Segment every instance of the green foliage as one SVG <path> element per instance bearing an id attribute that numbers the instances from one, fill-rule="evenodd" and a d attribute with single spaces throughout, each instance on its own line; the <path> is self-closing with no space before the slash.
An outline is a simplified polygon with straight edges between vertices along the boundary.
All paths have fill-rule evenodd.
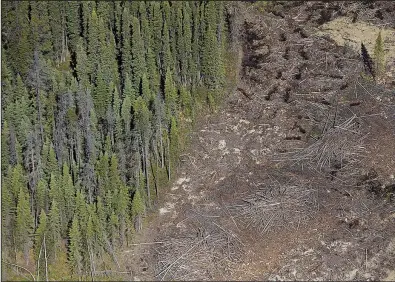
<path id="1" fill-rule="evenodd" d="M 380 31 L 376 40 L 374 48 L 374 59 L 376 76 L 378 77 L 382 76 L 385 70 L 385 60 L 384 47 L 384 43 L 381 35 L 381 31 Z"/>
<path id="2" fill-rule="evenodd" d="M 132 217 L 136 217 L 144 213 L 145 207 L 141 194 L 139 189 L 137 189 L 133 197 L 131 208 Z"/>
<path id="3" fill-rule="evenodd" d="M 199 106 L 218 102 L 223 85 L 226 24 L 224 18 L 224 4 L 214 2 L 146 2 L 142 1 L 110 2 L 79 1 L 57 2 L 5 1 L 2 5 L 2 139 L 2 234 L 6 239 L 3 246 L 5 259 L 13 259 L 23 251 L 27 263 L 32 246 L 35 260 L 34 265 L 40 264 L 40 279 L 44 278 L 43 257 L 37 262 L 44 235 L 49 259 L 49 280 L 62 278 L 79 279 L 94 267 L 101 268 L 109 255 L 131 239 L 133 226 L 138 231 L 142 226 L 142 217 L 167 181 L 185 142 L 183 137 Z M 34 241 L 32 245 L 33 226 L 37 227 Z M 202 95 L 196 95 L 201 88 Z"/>
<path id="4" fill-rule="evenodd" d="M 79 275 L 81 274 L 82 266 L 82 254 L 81 256 L 82 241 L 81 237 L 78 217 L 75 215 L 72 222 L 72 225 L 69 232 L 69 238 L 70 242 L 69 249 L 69 261 L 72 268 L 73 273 Z"/>
<path id="5" fill-rule="evenodd" d="M 49 255 L 50 260 L 53 261 L 56 259 L 56 254 L 58 251 L 60 247 L 61 241 L 61 217 L 57 202 L 53 199 L 51 206 L 49 214 L 48 231 L 47 233 L 48 235 L 47 251 Z"/>
<path id="6" fill-rule="evenodd" d="M 44 276 L 45 270 L 45 251 L 44 247 L 46 244 L 44 246 L 44 237 L 46 237 L 47 230 L 48 230 L 46 213 L 42 210 L 41 210 L 38 227 L 36 231 L 34 251 L 34 256 L 40 267 L 39 268 L 37 272 Z M 39 280 L 39 276 L 38 274 L 38 278 Z"/>
<path id="7" fill-rule="evenodd" d="M 166 74 L 164 92 L 165 100 L 165 104 L 166 118 L 170 124 L 170 122 L 171 118 L 177 114 L 177 106 L 178 102 L 177 91 L 173 80 L 173 76 L 169 68 L 168 67 Z"/>
<path id="8" fill-rule="evenodd" d="M 29 198 L 29 194 L 23 190 L 25 190 L 22 186 L 19 191 L 17 207 L 17 212 L 15 232 L 16 247 L 21 251 L 23 251 L 25 255 L 25 259 L 27 259 L 28 253 L 30 246 L 31 241 L 30 236 L 33 232 L 33 217 L 30 211 Z"/>

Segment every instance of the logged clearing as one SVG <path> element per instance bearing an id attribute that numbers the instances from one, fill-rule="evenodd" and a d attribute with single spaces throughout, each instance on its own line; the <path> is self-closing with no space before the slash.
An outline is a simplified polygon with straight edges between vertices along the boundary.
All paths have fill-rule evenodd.
<path id="1" fill-rule="evenodd" d="M 363 65 L 357 49 L 350 48 L 345 42 L 366 42 L 369 52 L 380 28 L 383 33 L 387 55 L 387 70 L 393 69 L 394 38 L 391 34 L 395 25 L 395 11 L 393 2 L 353 3 L 288 2 L 282 3 L 275 2 L 262 10 L 258 4 L 237 3 L 235 12 L 242 18 L 240 29 L 243 54 L 239 82 L 218 112 L 202 117 L 192 135 L 190 148 L 181 157 L 181 165 L 176 169 L 179 176 L 160 201 L 157 213 L 151 215 L 145 228 L 136 238 L 136 245 L 122 253 L 122 266 L 133 273 L 133 278 L 142 280 L 393 280 L 395 268 L 395 125 L 394 82 L 389 79 L 379 85 L 361 76 Z"/>

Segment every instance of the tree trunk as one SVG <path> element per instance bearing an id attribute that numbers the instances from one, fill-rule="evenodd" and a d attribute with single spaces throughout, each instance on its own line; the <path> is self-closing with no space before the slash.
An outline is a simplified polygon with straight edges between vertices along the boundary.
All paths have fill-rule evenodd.
<path id="1" fill-rule="evenodd" d="M 147 191 L 148 203 L 148 207 L 152 206 L 151 205 L 150 184 L 149 186 L 149 159 L 148 146 L 148 142 L 144 142 L 146 143 L 144 147 L 145 155 L 144 153 L 145 165 L 145 171 L 146 185 Z"/>
<path id="2" fill-rule="evenodd" d="M 168 179 L 170 182 L 171 174 L 171 163 L 170 148 L 170 141 L 168 136 L 167 140 L 168 154 Z"/>
<path id="3" fill-rule="evenodd" d="M 160 124 L 160 143 L 161 159 L 161 166 L 162 170 L 164 166 L 164 149 L 163 142 L 162 129 L 161 122 Z"/>

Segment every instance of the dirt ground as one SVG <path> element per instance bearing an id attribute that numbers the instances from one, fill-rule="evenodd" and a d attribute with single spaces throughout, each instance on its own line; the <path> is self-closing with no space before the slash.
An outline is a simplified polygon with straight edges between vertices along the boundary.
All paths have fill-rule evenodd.
<path id="1" fill-rule="evenodd" d="M 191 135 L 191 147 L 181 157 L 181 163 L 177 170 L 178 178 L 162 197 L 157 213 L 150 216 L 149 223 L 136 238 L 136 245 L 122 253 L 122 266 L 132 273 L 135 280 L 395 280 L 395 124 L 394 83 L 390 75 L 381 86 L 362 75 L 363 66 L 356 50 L 342 44 L 324 33 L 330 23 L 341 17 L 350 25 L 356 16 L 355 24 L 367 24 L 389 29 L 395 27 L 395 4 L 390 2 L 350 2 L 283 2 L 270 4 L 263 13 L 252 3 L 240 3 L 239 8 L 245 18 L 240 31 L 243 36 L 243 57 L 238 88 L 231 94 L 218 112 L 201 118 L 199 125 Z M 389 74 L 393 64 L 388 62 Z"/>

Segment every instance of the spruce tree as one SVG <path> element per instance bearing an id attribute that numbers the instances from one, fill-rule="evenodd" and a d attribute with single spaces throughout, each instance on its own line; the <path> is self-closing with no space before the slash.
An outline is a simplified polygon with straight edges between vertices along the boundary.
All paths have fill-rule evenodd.
<path id="1" fill-rule="evenodd" d="M 37 190 L 36 201 L 36 205 L 35 203 L 37 215 L 38 216 L 39 211 L 44 210 L 46 213 L 48 210 L 48 203 L 47 205 L 48 197 L 48 187 L 47 183 L 44 179 L 40 179 L 38 183 Z"/>
<path id="2" fill-rule="evenodd" d="M 375 68 L 375 72 L 379 78 L 384 72 L 385 70 L 384 45 L 383 40 L 381 35 L 381 31 L 380 31 L 376 40 L 374 48 L 374 58 Z"/>
<path id="3" fill-rule="evenodd" d="M 76 49 L 77 43 L 80 32 L 80 12 L 79 14 L 80 8 L 79 10 L 80 3 L 76 1 L 70 1 L 66 3 L 66 20 L 67 34 L 69 39 L 68 44 L 69 42 L 69 47 L 73 53 L 74 51 L 75 53 Z"/>
<path id="4" fill-rule="evenodd" d="M 164 92 L 165 100 L 166 114 L 166 118 L 169 124 L 171 120 L 172 116 L 176 115 L 177 111 L 177 105 L 178 101 L 177 96 L 177 90 L 174 82 L 172 73 L 169 68 L 166 73 L 165 79 Z"/>
<path id="5" fill-rule="evenodd" d="M 142 227 L 142 215 L 144 212 L 145 208 L 143 200 L 141 196 L 140 191 L 138 188 L 134 194 L 131 207 L 131 211 L 134 222 L 135 229 L 136 231 L 140 231 Z"/>
<path id="6" fill-rule="evenodd" d="M 30 238 L 33 231 L 33 226 L 34 222 L 33 217 L 30 211 L 29 196 L 25 189 L 21 187 L 19 191 L 17 207 L 16 219 L 15 236 L 16 245 L 17 249 L 23 252 L 26 264 L 27 266 L 29 263 L 29 250 L 31 246 L 31 240 Z"/>
<path id="7" fill-rule="evenodd" d="M 41 210 L 38 227 L 36 231 L 35 242 L 34 252 L 34 256 L 38 266 L 37 273 L 37 279 L 38 281 L 41 277 L 45 277 L 45 271 L 46 257 L 45 257 L 47 250 L 45 249 L 46 245 L 45 243 L 44 245 L 44 238 L 47 239 L 46 235 L 47 233 L 48 228 L 47 223 L 47 218 L 46 214 L 44 210 Z"/>
<path id="8" fill-rule="evenodd" d="M 65 216 L 65 222 L 71 222 L 74 212 L 74 204 L 75 192 L 75 188 L 72 181 L 72 177 L 70 173 L 69 168 L 67 164 L 63 165 L 62 186 L 64 190 L 64 196 Z"/>
<path id="9" fill-rule="evenodd" d="M 91 81 L 95 81 L 96 77 L 96 72 L 98 68 L 99 64 L 99 62 L 98 58 L 100 58 L 99 53 L 100 42 L 99 41 L 99 20 L 97 16 L 95 8 L 94 10 L 93 8 L 90 21 L 88 27 L 88 46 L 87 50 L 88 58 L 88 66 L 89 72 L 91 75 Z"/>
<path id="10" fill-rule="evenodd" d="M 61 242 L 61 228 L 62 230 L 61 222 L 61 218 L 60 211 L 57 204 L 56 200 L 53 200 L 51 206 L 49 213 L 48 232 L 48 248 L 47 252 L 49 253 L 49 257 L 53 262 L 56 258 L 56 255 L 59 250 Z"/>
<path id="11" fill-rule="evenodd" d="M 52 55 L 51 53 L 53 48 L 52 43 L 52 37 L 49 18 L 48 11 L 48 2 L 31 2 L 30 5 L 31 12 L 30 10 L 31 18 L 30 23 L 32 34 L 32 38 L 34 49 L 40 50 L 44 55 L 49 54 L 47 55 Z"/>
<path id="12" fill-rule="evenodd" d="M 2 171 L 5 171 L 7 168 L 9 164 L 10 160 L 10 134 L 7 121 L 4 121 L 3 126 L 1 133 L 1 167 Z"/>
<path id="13" fill-rule="evenodd" d="M 146 67 L 144 47 L 144 42 L 141 35 L 140 30 L 140 22 L 136 17 L 132 17 L 132 49 L 131 47 L 132 55 L 131 65 L 132 71 L 132 75 L 131 79 L 132 83 L 132 87 L 134 91 L 138 93 L 140 89 L 140 82 L 143 75 L 146 71 Z"/>
<path id="14" fill-rule="evenodd" d="M 69 260 L 73 273 L 78 276 L 81 274 L 82 266 L 82 256 L 81 254 L 82 242 L 78 217 L 79 216 L 75 215 L 74 216 L 71 227 L 69 233 Z"/>

